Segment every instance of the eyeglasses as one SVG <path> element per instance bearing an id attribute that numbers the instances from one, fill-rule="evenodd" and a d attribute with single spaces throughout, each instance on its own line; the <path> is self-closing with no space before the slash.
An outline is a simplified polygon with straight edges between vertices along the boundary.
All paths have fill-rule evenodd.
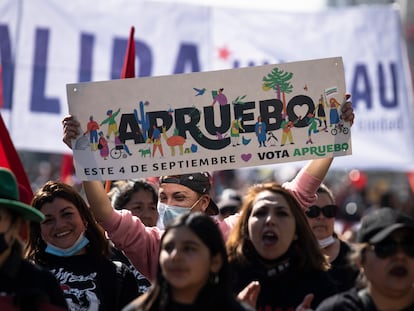
<path id="1" fill-rule="evenodd" d="M 336 214 L 338 207 L 335 205 L 328 205 L 321 207 L 320 207 L 316 205 L 311 205 L 305 212 L 306 216 L 310 218 L 315 218 L 319 216 L 321 212 L 325 217 L 329 218 L 332 218 L 336 216 Z"/>
<path id="2" fill-rule="evenodd" d="M 404 239 L 400 241 L 397 241 L 392 239 L 388 239 L 378 243 L 370 245 L 371 249 L 373 249 L 377 257 L 380 258 L 384 259 L 391 256 L 395 255 L 397 252 L 399 247 L 407 256 L 414 258 L 414 239 Z"/>

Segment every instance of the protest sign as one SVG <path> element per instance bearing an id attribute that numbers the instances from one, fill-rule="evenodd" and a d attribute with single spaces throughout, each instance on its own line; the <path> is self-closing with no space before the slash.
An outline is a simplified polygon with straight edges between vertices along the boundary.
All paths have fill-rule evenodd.
<path id="1" fill-rule="evenodd" d="M 339 119 L 340 106 L 345 96 L 345 81 L 342 57 L 329 58 L 235 69 L 143 78 L 72 84 L 66 85 L 70 114 L 76 117 L 81 125 L 81 135 L 72 142 L 77 177 L 83 180 L 105 179 L 110 180 L 178 174 L 200 171 L 213 171 L 304 160 L 352 154 L 350 126 Z"/>

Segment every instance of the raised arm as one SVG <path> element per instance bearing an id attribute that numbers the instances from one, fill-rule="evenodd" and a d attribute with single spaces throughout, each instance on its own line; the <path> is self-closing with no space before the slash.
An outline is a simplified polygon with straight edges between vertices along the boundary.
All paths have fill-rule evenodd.
<path id="1" fill-rule="evenodd" d="M 83 185 L 87 199 L 89 203 L 91 210 L 95 217 L 98 222 L 103 222 L 109 219 L 112 212 L 112 208 L 110 200 L 101 181 L 83 181 Z M 81 133 L 80 128 L 80 123 L 72 116 L 70 115 L 65 117 L 62 122 L 63 126 L 63 141 L 71 150 L 72 148 L 71 143 L 72 139 L 76 139 Z"/>
<path id="2" fill-rule="evenodd" d="M 161 236 L 162 232 L 156 227 L 146 227 L 138 217 L 132 216 L 131 212 L 126 210 L 120 211 L 113 209 L 109 198 L 101 181 L 83 181 L 84 190 L 92 212 L 97 220 L 107 232 L 109 237 L 118 249 L 123 250 L 136 269 L 150 280 L 155 280 L 157 271 L 158 257 Z M 67 116 L 62 120 L 63 128 L 63 141 L 70 149 L 72 139 L 76 139 L 81 134 L 79 122 L 72 116 Z"/>
<path id="3" fill-rule="evenodd" d="M 328 171 L 333 160 L 333 156 L 328 158 L 324 158 L 311 160 L 305 165 L 304 169 L 308 174 L 321 181 L 325 178 Z M 352 107 L 352 103 L 350 100 L 351 95 L 346 93 L 345 97 L 345 101 L 341 107 L 341 117 L 345 122 L 349 122 L 351 127 L 354 121 L 354 112 Z"/>
<path id="4" fill-rule="evenodd" d="M 110 200 L 104 188 L 103 184 L 99 181 L 83 181 L 83 185 L 86 196 L 89 203 L 90 208 L 98 222 L 104 222 L 110 219 L 112 211 L 112 208 Z"/>
<path id="5" fill-rule="evenodd" d="M 308 162 L 302 169 L 303 170 L 314 178 L 320 180 L 318 181 L 322 181 L 325 177 L 333 161 L 333 157 L 327 157 L 329 158 L 314 159 Z"/>
<path id="6" fill-rule="evenodd" d="M 295 177 L 292 181 L 284 183 L 283 186 L 287 189 L 291 191 L 303 209 L 305 209 L 313 203 L 316 199 L 316 192 L 321 183 L 324 179 L 333 161 L 333 157 L 327 157 L 329 158 L 314 159 L 308 162 Z M 341 118 L 352 126 L 354 119 L 354 114 L 351 101 L 350 100 L 351 94 L 346 94 L 345 102 L 341 107 Z"/>

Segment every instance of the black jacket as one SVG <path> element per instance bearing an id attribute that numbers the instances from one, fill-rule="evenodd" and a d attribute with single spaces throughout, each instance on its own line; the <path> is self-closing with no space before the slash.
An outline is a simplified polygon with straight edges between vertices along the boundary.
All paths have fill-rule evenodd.
<path id="1" fill-rule="evenodd" d="M 339 293 L 350 289 L 356 285 L 356 282 L 359 275 L 359 268 L 354 264 L 350 258 L 352 251 L 350 245 L 345 242 L 340 240 L 340 250 L 338 255 L 335 260 L 331 262 L 331 268 L 328 272 L 331 277 L 335 282 Z"/>
<path id="2" fill-rule="evenodd" d="M 328 274 L 329 273 L 319 270 L 299 270 L 293 260 L 283 260 L 276 268 L 268 269 L 260 259 L 251 257 L 249 264 L 243 265 L 233 262 L 231 264 L 233 276 L 233 291 L 237 294 L 243 289 L 252 281 L 259 281 L 261 287 L 256 306 L 257 310 L 278 310 L 282 311 L 295 310 L 297 306 L 301 303 L 306 295 L 311 293 L 315 294 L 312 303 L 312 310 L 323 300 L 328 297 L 337 293 L 337 290 L 334 282 Z"/>
<path id="3" fill-rule="evenodd" d="M 378 310 L 369 295 L 363 290 L 357 290 L 356 288 L 352 288 L 351 290 L 344 292 L 338 294 L 328 298 L 320 304 L 316 311 L 376 311 Z M 405 308 L 399 311 L 414 311 L 414 303 L 409 306 Z"/>
<path id="4" fill-rule="evenodd" d="M 62 291 L 58 282 L 52 273 L 45 269 L 31 263 L 26 260 L 22 259 L 21 252 L 21 246 L 16 242 L 12 247 L 12 251 L 0 270 L 0 296 L 11 297 L 14 304 L 20 306 L 21 310 L 27 310 L 34 305 L 38 305 L 42 303 L 49 303 L 67 310 L 67 305 Z"/>

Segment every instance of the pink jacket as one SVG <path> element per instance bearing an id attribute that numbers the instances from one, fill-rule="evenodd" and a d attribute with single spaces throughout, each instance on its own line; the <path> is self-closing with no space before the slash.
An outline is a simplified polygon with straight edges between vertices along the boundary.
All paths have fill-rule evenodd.
<path id="1" fill-rule="evenodd" d="M 113 241 L 117 248 L 123 250 L 134 266 L 139 271 L 150 280 L 154 280 L 157 273 L 158 257 L 160 246 L 160 242 L 163 231 L 156 227 L 147 227 L 141 222 L 139 218 L 134 216 L 127 210 L 117 210 L 113 209 L 110 219 L 101 223 L 102 227 L 107 231 L 109 238 Z M 300 171 L 293 181 L 284 183 L 282 186 L 291 191 L 303 208 L 310 205 L 316 200 L 316 191 L 322 181 L 315 178 L 304 171 Z M 227 218 L 223 221 L 217 221 L 225 239 L 226 239 L 237 220 L 238 216 L 237 214 Z"/>

